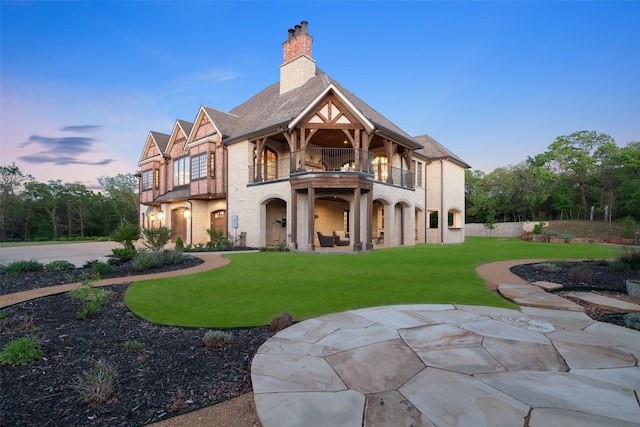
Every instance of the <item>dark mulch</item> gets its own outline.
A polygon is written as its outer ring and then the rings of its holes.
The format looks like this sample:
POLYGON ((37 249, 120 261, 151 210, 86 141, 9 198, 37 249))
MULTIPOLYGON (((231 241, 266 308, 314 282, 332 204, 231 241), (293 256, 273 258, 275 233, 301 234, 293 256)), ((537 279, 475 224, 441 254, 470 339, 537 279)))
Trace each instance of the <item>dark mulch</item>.
MULTIPOLYGON (((640 278, 640 271, 636 270, 614 271, 607 262, 595 261, 586 261, 582 262, 564 263, 553 264, 559 267, 559 271, 550 271, 539 264, 526 264, 512 267, 511 272, 530 282, 544 281, 562 284, 563 288, 553 292, 563 295, 568 291, 576 291, 595 292, 607 296, 620 299, 628 299, 625 284, 626 280, 640 278)), ((575 301, 585 307, 585 313, 595 320, 622 326, 626 326, 624 318, 625 313, 618 313, 604 310, 581 301, 575 301)))
MULTIPOLYGON (((229 329, 233 336, 232 343, 222 348, 205 348, 203 344, 205 329, 190 329, 155 325, 137 317, 126 308, 123 301, 126 285, 116 285, 103 288, 114 292, 109 302, 100 309, 96 317, 85 320, 77 319, 82 304, 64 294, 37 299, 14 305, 1 311, 6 318, 0 320, 0 349, 16 337, 35 336, 40 340, 45 357, 26 366, 0 366, 0 426, 136 426, 160 420, 176 414, 196 409, 243 394, 251 390, 249 369, 251 360, 260 345, 273 335, 266 327, 229 329), (93 367, 101 358, 115 367, 117 373, 112 396, 106 403, 88 404, 82 401, 75 387, 79 376, 93 367), (142 342, 142 349, 127 349, 127 342, 142 342)), ((39 273, 19 275, 11 279, 11 284, 1 284, 4 293, 66 283, 68 273, 39 273)), ((141 273, 130 268, 119 268, 120 277, 141 273)), ((187 261, 181 268, 192 265, 187 261)))

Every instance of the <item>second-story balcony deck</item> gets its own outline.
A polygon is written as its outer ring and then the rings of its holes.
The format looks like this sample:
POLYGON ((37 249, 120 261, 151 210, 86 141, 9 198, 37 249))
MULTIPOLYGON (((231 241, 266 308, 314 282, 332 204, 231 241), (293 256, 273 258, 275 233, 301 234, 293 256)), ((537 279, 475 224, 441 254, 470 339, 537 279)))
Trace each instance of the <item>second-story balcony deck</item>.
POLYGON ((260 183, 302 177, 308 174, 340 173, 356 173, 370 175, 371 180, 407 188, 414 188, 414 173, 408 170, 390 166, 384 158, 380 158, 371 152, 349 148, 307 148, 307 149, 291 153, 290 157, 268 162, 257 162, 249 167, 249 183, 260 183))

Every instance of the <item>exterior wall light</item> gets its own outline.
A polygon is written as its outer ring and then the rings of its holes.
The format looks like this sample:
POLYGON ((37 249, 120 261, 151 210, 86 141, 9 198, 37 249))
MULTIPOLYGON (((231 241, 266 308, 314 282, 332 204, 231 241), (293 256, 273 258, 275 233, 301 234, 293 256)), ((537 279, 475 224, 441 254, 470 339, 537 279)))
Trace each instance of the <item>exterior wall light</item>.
POLYGON ((164 213, 163 211, 159 211, 157 215, 158 220, 161 221, 164 219, 164 213))
POLYGON ((190 209, 189 208, 185 208, 184 211, 184 218, 187 219, 191 218, 191 216, 192 214, 190 209))

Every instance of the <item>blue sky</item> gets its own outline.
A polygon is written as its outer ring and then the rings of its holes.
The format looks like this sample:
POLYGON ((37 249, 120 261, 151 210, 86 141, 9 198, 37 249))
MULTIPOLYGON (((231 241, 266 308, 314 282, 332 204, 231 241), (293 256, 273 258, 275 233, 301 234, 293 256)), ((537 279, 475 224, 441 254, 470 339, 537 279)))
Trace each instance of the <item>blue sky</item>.
POLYGON ((429 134, 477 169, 489 172, 544 152, 556 137, 587 129, 611 135, 621 147, 632 141, 640 141, 640 2, 403 2, 329 1, 315 2, 131 1, 0 1, 0 165, 15 163, 42 183, 54 178, 94 186, 97 177, 135 172, 149 130, 170 133, 176 119, 193 121, 201 104, 228 111, 277 80, 288 28, 307 20, 317 66, 411 135, 429 134))

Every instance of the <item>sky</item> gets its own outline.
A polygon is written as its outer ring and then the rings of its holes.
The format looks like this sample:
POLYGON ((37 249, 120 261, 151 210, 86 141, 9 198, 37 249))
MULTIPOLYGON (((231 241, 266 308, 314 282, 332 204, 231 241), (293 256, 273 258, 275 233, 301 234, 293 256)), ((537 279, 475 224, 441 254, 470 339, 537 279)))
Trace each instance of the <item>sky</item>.
POLYGON ((201 104, 227 112, 279 79, 283 42, 287 40, 289 28, 308 20, 308 32, 313 38, 313 57, 319 68, 412 136, 429 134, 477 170, 487 172, 518 163, 543 152, 558 137, 585 129, 611 135, 620 147, 640 139, 640 2, 472 1, 255 1, 0 1, 0 167, 14 164, 40 182, 55 180, 98 188, 97 177, 135 173, 149 131, 170 133, 177 119, 193 121, 201 104))

